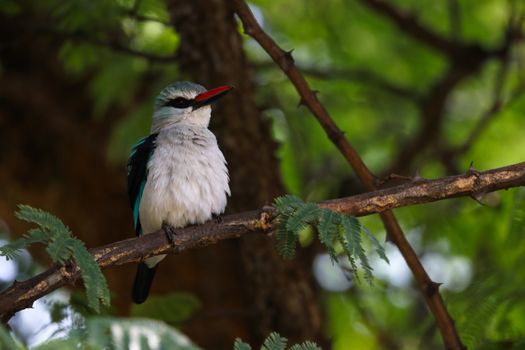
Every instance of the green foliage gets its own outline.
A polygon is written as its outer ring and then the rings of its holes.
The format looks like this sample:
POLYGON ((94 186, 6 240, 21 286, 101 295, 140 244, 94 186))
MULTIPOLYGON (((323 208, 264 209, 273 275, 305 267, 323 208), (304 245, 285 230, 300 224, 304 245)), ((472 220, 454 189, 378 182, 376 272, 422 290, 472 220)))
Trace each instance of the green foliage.
POLYGON ((72 254, 80 270, 86 291, 89 306, 99 313, 101 303, 106 306, 110 306, 110 295, 106 280, 99 267, 89 252, 80 240, 73 238, 72 241, 72 254))
MULTIPOLYGON (((69 338, 64 338, 51 340, 44 343, 36 347, 32 347, 32 349, 41 350, 75 350, 82 349, 81 341, 78 341, 76 337, 71 337, 69 338)), ((87 348, 90 349, 97 350, 100 348, 87 348)))
POLYGON ((306 341, 301 344, 297 344, 292 346, 289 350, 321 350, 321 348, 315 343, 310 341, 306 341))
MULTIPOLYGON (((262 346, 261 345, 261 350, 287 350, 287 339, 282 336, 276 332, 272 332, 265 340, 262 346)), ((322 350, 314 343, 306 340, 303 344, 296 344, 289 348, 289 350, 322 350)), ((237 338, 234 344, 234 350, 250 350, 252 349, 250 345, 246 343, 244 343, 241 339, 237 338)))
MULTIPOLYGON (((84 327, 72 330, 66 338, 53 339, 33 348, 35 350, 47 350, 56 349, 67 350, 79 349, 102 350, 108 349, 119 350, 124 350, 132 348, 143 350, 165 349, 176 350, 200 350, 185 335, 176 329, 168 326, 162 322, 145 319, 127 319, 104 317, 94 317, 86 319, 84 327)), ((11 337, 11 343, 4 341, 4 333, 8 334, 4 329, 0 327, 0 345, 8 344, 10 346, 0 348, 25 350, 25 347, 21 346, 15 347, 17 340, 11 337)))
POLYGON ((150 318, 163 321, 169 324, 177 324, 189 318, 197 310, 201 307, 199 300, 192 294, 180 292, 162 296, 152 295, 142 304, 133 304, 131 308, 130 315, 133 317, 137 317, 150 318))
POLYGON ((41 243, 46 244, 46 250, 54 262, 64 265, 73 257, 80 271, 86 290, 88 305, 99 313, 101 304, 107 306, 110 304, 110 296, 108 287, 105 279, 98 265, 82 242, 73 236, 69 228, 60 220, 51 214, 39 209, 33 208, 26 205, 19 205, 19 210, 15 215, 20 219, 37 225, 39 227, 31 229, 22 237, 12 242, 0 247, 0 255, 10 259, 15 258, 19 250, 35 243, 41 243))
POLYGON ((458 296, 451 298, 449 302, 455 310, 456 316, 456 322, 460 334, 463 341, 468 348, 475 348, 505 339, 505 336, 514 338, 520 335, 518 330, 512 325, 515 321, 513 313, 521 314, 524 309, 523 301, 525 298, 525 293, 511 284, 506 284, 502 286, 497 278, 492 277, 485 280, 474 283, 465 290, 463 294, 468 295, 468 300, 461 302, 458 296), (504 335, 501 340, 497 334, 504 335))
MULTIPOLYGON (((321 211, 321 215, 319 219, 319 223, 317 227, 319 234, 319 238, 322 243, 327 247, 333 247, 336 243, 338 238, 339 232, 339 227, 341 224, 341 216, 336 212, 329 210, 323 209, 321 211)), ((333 252, 335 250, 328 248, 332 256, 334 255, 333 252)))
POLYGON ((239 338, 236 338, 234 344, 234 350, 252 350, 251 346, 248 344, 244 342, 239 338))
POLYGON ((342 249, 343 254, 348 258, 353 272, 357 278, 357 260, 364 271, 365 278, 370 284, 372 280, 372 268, 369 263, 368 258, 363 247, 361 236, 362 230, 372 244, 381 259, 388 262, 384 249, 368 230, 364 229, 356 218, 333 211, 319 207, 312 203, 305 203, 298 197, 287 195, 276 199, 274 205, 278 213, 279 226, 276 235, 278 252, 285 258, 293 258, 300 232, 309 225, 314 226, 318 233, 320 241, 325 245, 333 260, 337 261, 337 249, 342 249))
POLYGON ((284 350, 286 349, 287 339, 281 336, 277 333, 276 332, 272 332, 265 340, 262 345, 261 350, 284 350))
POLYGON ((277 247, 279 254, 285 258, 290 259, 294 257, 298 236, 297 231, 288 231, 288 221, 293 217, 295 212, 302 206, 303 202, 298 198, 294 196, 284 196, 276 198, 274 204, 279 214, 281 224, 279 226, 276 233, 276 237, 278 242, 277 247))
MULTIPOLYGON (((197 346, 192 343, 190 339, 178 330, 169 326, 162 322, 153 320, 136 318, 128 319, 108 317, 92 317, 87 319, 82 328, 72 330, 66 338, 52 339, 31 349, 38 350, 45 350, 58 349, 65 350, 82 349, 101 350, 105 349, 122 350, 133 348, 143 350, 165 349, 174 350, 200 350, 197 346)), ((265 340, 260 350, 322 350, 314 342, 308 341, 287 348, 287 339, 273 331, 265 340)), ((0 349, 27 350, 20 341, 0 325, 0 349)), ((234 350, 253 350, 250 345, 237 338, 234 343, 234 350)))
POLYGON ((140 350, 157 349, 192 350, 198 349, 186 336, 176 329, 168 326, 163 322, 145 319, 134 319, 102 318, 88 318, 86 325, 86 343, 97 349, 104 349, 109 348, 117 350, 130 348, 130 343, 140 344, 140 350))

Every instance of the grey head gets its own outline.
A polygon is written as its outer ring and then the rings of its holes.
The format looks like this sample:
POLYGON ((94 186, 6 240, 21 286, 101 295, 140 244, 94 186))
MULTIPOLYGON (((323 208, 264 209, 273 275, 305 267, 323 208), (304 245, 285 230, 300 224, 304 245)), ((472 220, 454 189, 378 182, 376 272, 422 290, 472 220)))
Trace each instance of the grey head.
POLYGON ((230 91, 233 88, 229 86, 222 86, 214 89, 208 90, 201 85, 187 81, 183 81, 170 84, 162 90, 155 100, 152 127, 152 132, 157 132, 163 129, 178 125, 187 125, 207 127, 211 116, 211 104, 230 91))

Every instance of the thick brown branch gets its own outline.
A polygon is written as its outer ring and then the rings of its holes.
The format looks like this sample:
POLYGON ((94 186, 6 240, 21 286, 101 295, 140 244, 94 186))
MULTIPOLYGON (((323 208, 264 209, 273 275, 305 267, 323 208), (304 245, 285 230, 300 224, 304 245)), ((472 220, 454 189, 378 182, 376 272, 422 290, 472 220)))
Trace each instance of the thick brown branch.
MULTIPOLYGON (((260 27, 246 3, 241 0, 234 0, 233 5, 244 26, 246 33, 253 37, 282 69, 288 77, 299 93, 304 104, 309 108, 323 128, 328 136, 347 160, 365 187, 370 190, 375 190, 375 177, 364 163, 360 156, 344 136, 324 107, 319 101, 300 72, 294 64, 290 54, 283 51, 260 27)), ((435 318, 437 325, 441 332, 446 347, 450 349, 464 349, 452 319, 438 291, 428 286, 435 285, 426 272, 413 249, 408 242, 396 219, 391 211, 385 211, 380 214, 388 235, 388 239, 397 246, 411 270, 428 306, 435 318)), ((444 42, 436 42, 439 47, 444 42)), ((429 40, 436 39, 430 36, 429 40)))
MULTIPOLYGON (((155 255, 164 254, 172 252, 177 253, 213 244, 221 240, 232 238, 251 232, 264 232, 270 229, 271 215, 263 211, 253 211, 225 217, 220 223, 213 221, 197 226, 192 226, 178 230, 173 238, 174 248, 170 244, 163 229, 148 235, 116 242, 90 250, 98 264, 102 268, 134 262, 138 262, 155 255)), ((73 284, 79 275, 76 267, 69 268, 67 275, 63 268, 56 266, 28 280, 21 282, 16 282, 10 287, 0 293, 0 319, 5 322, 16 312, 25 308, 30 307, 35 300, 67 284, 73 284)))
MULTIPOLYGON (((462 196, 475 196, 492 191, 525 185, 525 162, 479 173, 470 173, 431 180, 419 180, 399 186, 349 197, 321 202, 318 206, 354 216, 363 216, 383 212, 390 209, 404 206, 425 203, 462 196)), ((275 211, 271 206, 261 210, 241 213, 224 217, 221 222, 211 221, 202 225, 178 229, 174 238, 174 248, 170 245, 163 230, 144 236, 116 242, 90 250, 101 268, 136 262, 155 255, 171 253, 177 254, 189 250, 211 245, 223 240, 234 238, 251 233, 263 233, 273 231, 275 211)), ((56 266, 26 281, 16 282, 10 287, 0 293, 0 318, 5 322, 17 311, 31 306, 35 300, 65 285, 73 284, 79 277, 78 269, 74 266, 68 268, 56 266)))
POLYGON ((524 185, 525 163, 518 164, 487 171, 478 174, 471 172, 464 175, 451 176, 433 180, 419 180, 398 186, 345 198, 331 200, 319 204, 335 211, 340 211, 353 216, 363 216, 372 213, 379 213, 387 210, 404 206, 426 203, 461 196, 476 196, 497 190, 524 185))

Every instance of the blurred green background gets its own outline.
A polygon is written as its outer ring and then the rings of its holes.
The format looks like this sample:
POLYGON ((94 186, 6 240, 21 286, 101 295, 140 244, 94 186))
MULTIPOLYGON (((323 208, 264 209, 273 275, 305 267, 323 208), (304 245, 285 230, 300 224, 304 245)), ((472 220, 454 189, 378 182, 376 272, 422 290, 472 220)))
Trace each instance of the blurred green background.
MULTIPOLYGON (((433 1, 399 0, 387 2, 376 0, 298 0, 276 1, 256 0, 249 3, 263 29, 284 49, 293 51, 295 61, 327 110, 376 175, 396 174, 434 178, 466 172, 471 162, 480 171, 525 161, 525 46, 523 41, 525 4, 517 0, 445 0, 433 1)), ((174 16, 192 16, 178 11, 177 2, 158 0, 123 0, 17 1, 0 1, 0 215, 7 240, 23 233, 24 227, 13 218, 16 203, 25 203, 57 213, 89 247, 128 237, 132 232, 125 194, 125 164, 130 146, 149 131, 152 102, 157 93, 169 82, 188 78, 180 68, 178 50, 181 38, 172 23, 174 16), (89 235, 105 226, 113 233, 109 241, 89 235), (89 186, 82 187, 73 179, 83 173, 89 186), (83 206, 84 191, 89 191, 91 212, 83 206), (104 219, 96 219, 98 210, 106 212, 104 219), (92 205, 104 202, 100 210, 92 205)), ((468 197, 398 209, 394 212, 433 280, 443 283, 441 291, 461 337, 469 349, 501 349, 525 347, 525 291, 524 192, 522 188, 488 194, 478 202, 468 197)), ((440 335, 403 260, 393 245, 386 244, 390 265, 375 261, 375 285, 354 283, 339 266, 333 266, 322 251, 315 250, 307 270, 316 277, 316 299, 323 313, 322 333, 333 349, 442 349, 440 335)), ((244 35, 239 27, 255 93, 254 98, 273 139, 277 142, 278 171, 287 191, 311 202, 351 195, 363 191, 352 171, 306 108, 298 105, 300 99, 289 81, 257 43, 244 35)), ((62 337, 73 322, 52 323, 43 304, 35 325, 24 331, 22 315, 11 326, 28 345, 42 342, 60 328, 62 337)), ((35 251, 15 263, 0 262, 2 287, 40 271, 45 263, 42 253, 35 251)), ((118 298, 115 314, 127 315, 128 300, 118 294, 132 278, 132 266, 123 274, 118 269, 106 275, 118 298)), ((360 219, 381 241, 385 237, 381 221, 375 215, 360 219)), ((191 292, 188 303, 175 299, 189 315, 188 305, 198 305, 199 294, 191 292)), ((211 344, 199 339, 199 331, 188 332, 197 345, 211 344)), ((210 5, 228 8, 228 1, 210 1, 210 5)), ((184 330, 184 320, 174 322, 184 330)), ((66 292, 58 300, 69 300, 66 292)), ((155 317, 154 311, 144 316, 155 317)))

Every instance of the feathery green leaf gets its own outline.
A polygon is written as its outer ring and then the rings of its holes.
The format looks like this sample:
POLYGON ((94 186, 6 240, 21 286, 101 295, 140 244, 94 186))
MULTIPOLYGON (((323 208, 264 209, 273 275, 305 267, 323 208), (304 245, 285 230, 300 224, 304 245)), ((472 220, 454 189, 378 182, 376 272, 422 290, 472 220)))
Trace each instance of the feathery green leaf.
POLYGON ((363 231, 372 243, 375 248, 377 253, 381 259, 388 263, 389 263, 389 260, 386 255, 384 247, 383 247, 372 233, 365 226, 361 226, 363 231))
POLYGON ((291 347, 289 350, 323 350, 316 344, 310 341, 306 341, 301 344, 297 344, 291 347))
POLYGON ((10 243, 3 245, 5 246, 0 247, 0 256, 4 256, 7 260, 12 260, 16 259, 19 255, 22 248, 26 246, 26 245, 23 238, 14 241, 10 243))
POLYGON ((100 304, 106 306, 110 306, 110 294, 106 280, 100 269, 100 268, 82 242, 79 240, 74 239, 72 245, 72 251, 83 279, 86 290, 86 294, 89 306, 97 312, 100 312, 100 304))
POLYGON ((261 348, 261 350, 284 350, 286 349, 287 339, 283 337, 282 337, 276 332, 272 332, 265 340, 261 348))
POLYGON ((289 195, 285 195, 275 199, 274 204, 275 207, 281 216, 289 216, 293 214, 296 210, 305 203, 299 198, 295 196, 289 195))
POLYGON ((343 219, 343 225, 345 229, 346 239, 349 243, 347 246, 351 252, 346 252, 359 259, 360 264, 364 270, 365 278, 370 285, 373 279, 372 274, 373 270, 369 263, 364 249, 362 245, 361 234, 361 226, 359 222, 354 217, 345 216, 343 219))
POLYGON ((236 338, 235 341, 234 346, 234 350, 252 350, 251 346, 248 344, 244 342, 239 338, 236 338))
POLYGON ((285 226, 287 231, 295 232, 297 233, 304 229, 306 225, 310 224, 317 220, 319 216, 320 209, 314 204, 310 203, 307 203, 296 209, 286 222, 285 226))
POLYGON ((74 258, 79 268, 86 290, 88 305, 99 313, 101 303, 109 307, 110 299, 110 293, 105 279, 100 268, 82 242, 73 236, 71 232, 67 226, 63 224, 61 220, 51 214, 39 209, 31 207, 27 205, 19 205, 19 210, 15 215, 20 219, 38 225, 38 227, 29 230, 23 237, 0 248, 0 255, 6 256, 8 259, 13 258, 17 255, 18 250, 24 248, 33 243, 42 243, 47 244, 46 249, 53 261, 63 265, 70 259, 74 258))
POLYGON ((103 317, 94 317, 87 320, 86 326, 87 339, 84 343, 90 348, 101 349, 129 349, 131 342, 141 344, 141 349, 161 349, 184 350, 198 350, 199 348, 192 343, 189 338, 175 328, 170 327, 163 322, 146 319, 126 319, 103 317))
POLYGON ((291 259, 295 256, 295 252, 298 239, 298 234, 287 230, 282 224, 277 230, 276 234, 277 244, 277 248, 276 246, 278 252, 282 257, 287 259, 291 259))
POLYGON ((64 238, 58 239, 53 238, 46 248, 46 250, 53 260, 58 263, 63 265, 68 260, 72 257, 72 251, 74 243, 77 240, 71 237, 64 238))
POLYGON ((358 280, 357 267, 357 260, 363 269, 365 278, 371 285, 372 281, 372 268, 369 263, 368 258, 362 244, 361 235, 363 231, 372 244, 381 259, 388 261, 383 248, 376 239, 367 229, 362 227, 356 218, 326 209, 322 209, 312 203, 305 203, 297 197, 287 195, 276 199, 274 205, 278 213, 279 226, 276 233, 277 243, 277 249, 280 255, 286 258, 293 258, 295 254, 299 233, 309 225, 316 228, 321 242, 325 245, 333 262, 338 262, 337 252, 341 247, 348 260, 353 273, 358 280))
POLYGON ((42 228, 46 232, 53 231, 55 236, 65 234, 70 232, 69 228, 63 224, 63 222, 53 215, 40 209, 32 207, 28 205, 18 205, 19 210, 15 213, 16 217, 21 220, 36 224, 42 228))
POLYGON ((319 233, 319 238, 322 243, 328 247, 332 247, 337 241, 338 232, 338 228, 341 223, 343 214, 326 209, 322 209, 318 224, 317 229, 319 233))

